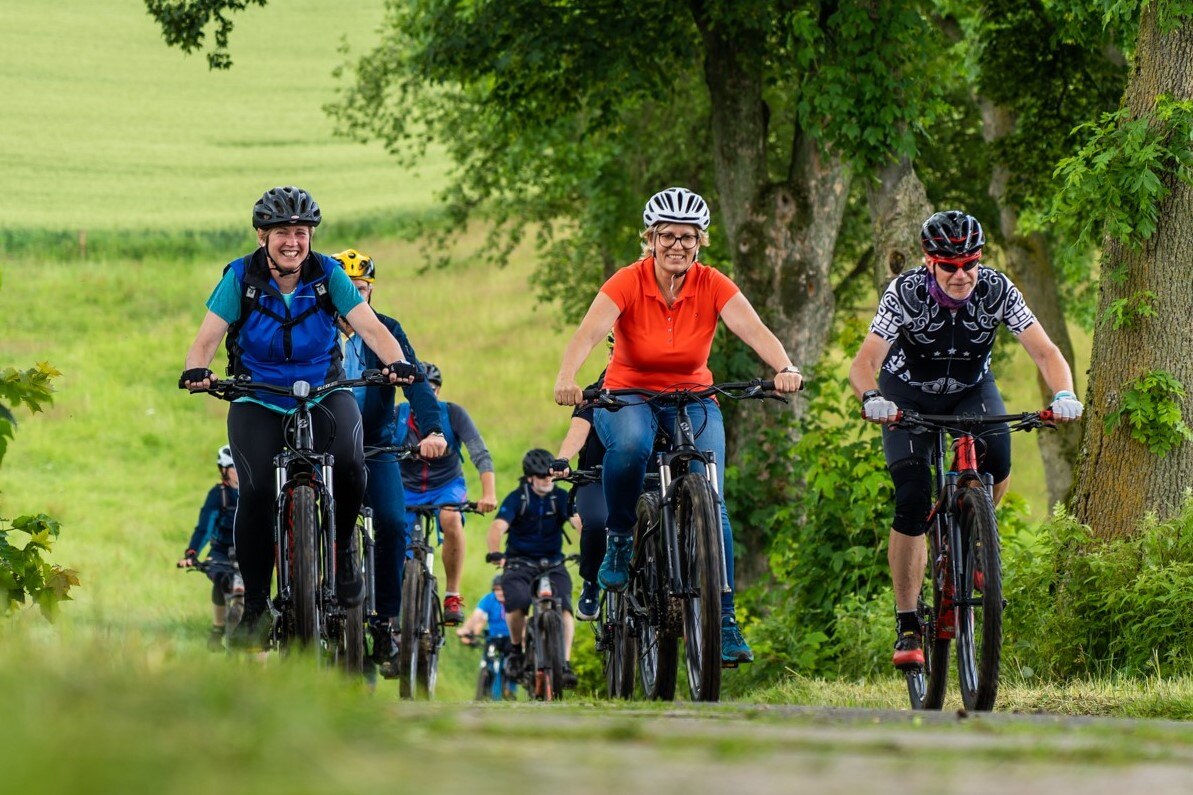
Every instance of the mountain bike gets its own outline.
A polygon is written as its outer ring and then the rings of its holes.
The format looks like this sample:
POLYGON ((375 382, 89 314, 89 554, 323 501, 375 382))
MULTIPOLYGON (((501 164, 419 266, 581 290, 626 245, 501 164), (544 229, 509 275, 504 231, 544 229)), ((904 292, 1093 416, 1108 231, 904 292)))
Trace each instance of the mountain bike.
POLYGON ((1050 410, 1008 415, 927 415, 901 410, 893 426, 937 435, 930 462, 934 474, 935 502, 927 520, 932 604, 928 605, 921 596, 917 603, 926 664, 903 670, 912 709, 941 709, 944 700, 950 643, 955 637, 959 687, 966 710, 985 711, 993 709, 998 689, 1001 656, 1003 600, 1000 541, 992 493, 992 477, 979 472, 975 443, 985 435, 1004 432, 1003 428, 982 428, 1006 422, 1012 432, 1054 426, 1050 410), (952 466, 946 469, 946 432, 954 437, 952 466))
MULTIPOLYGON (((214 381, 205 391, 222 400, 232 401, 261 392, 294 398, 298 406, 286 417, 282 452, 274 456, 276 501, 274 527, 276 592, 269 602, 273 619, 268 645, 284 653, 307 648, 315 649, 319 664, 329 662, 350 672, 363 670, 364 642, 364 605, 349 607, 340 604, 336 595, 333 459, 330 454, 315 449, 312 410, 318 398, 334 390, 359 386, 386 386, 390 381, 377 370, 368 370, 357 379, 344 379, 313 387, 307 381, 296 381, 290 388, 251 380, 246 376, 214 381)), ((362 555, 360 535, 351 534, 352 554, 362 555)))
POLYGON ((525 659, 522 678, 532 699, 542 701, 560 700, 563 696, 563 681, 566 650, 564 641, 563 596, 556 593, 549 574, 569 563, 578 563, 579 555, 568 555, 560 560, 515 558, 507 560, 505 569, 528 567, 532 569, 532 599, 526 620, 525 659))
MULTIPOLYGON (((633 695, 635 682, 636 646, 632 621, 629 611, 629 603, 623 593, 602 591, 598 620, 588 622, 594 635, 596 652, 603 657, 607 694, 609 698, 630 699, 633 695)), ((598 465, 590 469, 571 470, 567 476, 555 477, 556 481, 568 482, 577 487, 600 483, 602 466, 598 465)))
POLYGON ((481 657, 475 694, 475 701, 495 700, 511 700, 515 698, 516 683, 505 675, 505 661, 510 645, 510 640, 508 636, 495 637, 486 632, 481 635, 471 633, 461 636, 461 643, 481 649, 481 657))
POLYGON ((606 592, 607 613, 612 635, 605 649, 617 671, 617 697, 628 697, 632 689, 634 654, 644 693, 648 699, 674 699, 679 638, 683 638, 689 690, 693 701, 718 701, 721 683, 721 595, 729 591, 726 551, 723 547, 720 511, 721 496, 717 491, 717 462, 711 452, 699 450, 688 406, 713 395, 735 400, 768 398, 787 402, 773 391, 773 381, 756 380, 661 392, 641 389, 586 390, 583 396, 597 408, 615 410, 635 404, 621 399, 631 395, 656 406, 670 406, 676 409, 670 430, 660 425, 654 460, 655 472, 647 474, 638 504, 628 589, 612 598, 606 592))
POLYGON ((217 586, 223 595, 226 612, 223 642, 226 647, 235 629, 239 624, 244 612, 244 588, 234 557, 226 561, 210 557, 203 560, 197 560, 190 566, 182 570, 189 572, 202 572, 214 581, 218 576, 219 580, 217 586))
POLYGON ((475 502, 407 505, 406 511, 417 515, 417 520, 411 524, 407 550, 410 554, 403 566, 399 642, 399 690, 402 698, 413 698, 417 695, 429 699, 434 697, 440 650, 444 643, 444 628, 437 581, 434 571, 434 549, 429 542, 433 527, 441 546, 442 532, 438 524, 439 511, 444 509, 470 513, 480 513, 475 502))

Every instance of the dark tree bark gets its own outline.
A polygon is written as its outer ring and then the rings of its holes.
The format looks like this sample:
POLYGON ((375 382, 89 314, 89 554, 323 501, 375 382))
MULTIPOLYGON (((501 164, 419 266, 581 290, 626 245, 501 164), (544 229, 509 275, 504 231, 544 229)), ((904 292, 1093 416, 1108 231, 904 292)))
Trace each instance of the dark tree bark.
POLYGON ((873 239, 873 279, 880 294, 888 282, 904 270, 917 266, 922 258, 919 233, 922 224, 933 212, 924 187, 909 159, 904 157, 892 162, 867 184, 867 195, 873 239))
MULTIPOLYGON (((1116 330, 1110 323, 1100 322, 1094 336, 1084 434, 1071 505, 1075 518, 1091 526, 1098 537, 1109 538, 1135 533, 1146 513, 1153 512, 1162 520, 1179 511, 1185 490, 1193 483, 1193 443, 1185 441, 1161 458, 1151 452, 1121 427, 1107 434, 1103 419, 1120 407, 1125 386, 1151 370, 1166 370, 1189 389, 1193 384, 1193 282, 1189 269, 1189 251, 1193 249, 1193 187, 1168 175, 1171 192, 1160 206, 1156 232, 1137 250, 1106 237, 1103 252, 1098 315, 1103 318, 1111 303, 1145 290, 1154 290, 1156 316, 1116 330), (1107 276, 1121 271, 1123 279, 1107 276)), ((1124 101, 1134 119, 1152 114, 1158 96, 1169 93, 1176 101, 1193 99, 1193 23, 1186 19, 1177 29, 1162 33, 1157 23, 1157 3, 1143 7, 1135 59, 1124 101)), ((1186 397, 1181 406, 1185 423, 1193 421, 1193 399, 1186 397)))

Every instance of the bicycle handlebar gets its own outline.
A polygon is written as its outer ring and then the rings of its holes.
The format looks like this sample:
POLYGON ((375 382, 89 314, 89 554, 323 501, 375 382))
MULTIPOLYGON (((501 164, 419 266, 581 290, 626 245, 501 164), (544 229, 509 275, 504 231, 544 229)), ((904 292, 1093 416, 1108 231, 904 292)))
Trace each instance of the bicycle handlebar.
POLYGON ((898 410, 895 421, 887 426, 894 428, 909 427, 939 430, 946 429, 960 429, 967 430, 980 426, 1006 423, 1012 425, 1012 430, 1028 430, 1044 427, 1055 428, 1055 419, 1052 411, 1048 409, 1038 411, 1004 415, 980 415, 976 414, 946 415, 921 414, 910 410, 898 410))
POLYGON ((426 514, 432 514, 440 510, 454 510, 463 513, 468 513, 483 514, 478 508, 476 502, 470 501, 465 502, 436 504, 428 504, 406 505, 406 511, 415 513, 426 514))
POLYGON ((571 470, 569 474, 565 476, 553 476, 554 481, 561 481, 571 483, 578 486, 592 484, 601 482, 603 466, 598 464, 590 469, 579 469, 571 470))
POLYGON ((634 404, 618 399, 623 396, 638 396, 644 398, 645 403, 656 402, 671 403, 676 405, 688 403, 715 395, 720 395, 734 400, 751 399, 773 399, 786 403, 786 398, 774 392, 774 380, 755 379, 747 382, 728 382, 691 388, 678 388, 666 390, 653 390, 637 388, 607 389, 585 389, 582 394, 584 401, 594 403, 597 408, 618 408, 634 404))
MULTIPOLYGON (((253 381, 247 376, 238 376, 232 379, 215 379, 207 389, 190 390, 195 393, 208 393, 221 400, 232 401, 238 398, 248 396, 255 392, 263 392, 275 395, 294 398, 300 402, 308 402, 333 390, 361 386, 391 386, 406 385, 401 382, 393 383, 379 370, 371 369, 363 372, 359 378, 335 380, 318 386, 311 386, 308 381, 298 380, 288 387, 264 382, 253 381)), ((419 373, 412 376, 413 382, 424 381, 426 375, 419 373)))
POLYGON ((392 455, 394 460, 401 461, 411 460, 419 457, 419 445, 385 445, 365 448, 365 458, 370 459, 385 455, 392 455))

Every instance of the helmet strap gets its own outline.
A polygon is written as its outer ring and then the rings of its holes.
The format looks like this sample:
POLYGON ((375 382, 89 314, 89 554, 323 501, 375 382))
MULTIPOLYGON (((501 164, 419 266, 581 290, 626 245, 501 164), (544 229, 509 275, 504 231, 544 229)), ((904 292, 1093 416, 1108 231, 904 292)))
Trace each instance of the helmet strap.
POLYGON ((272 257, 268 250, 267 243, 265 246, 265 255, 268 262, 270 270, 281 276, 286 277, 291 276, 300 272, 302 268, 301 264, 296 268, 288 270, 283 269, 272 257))

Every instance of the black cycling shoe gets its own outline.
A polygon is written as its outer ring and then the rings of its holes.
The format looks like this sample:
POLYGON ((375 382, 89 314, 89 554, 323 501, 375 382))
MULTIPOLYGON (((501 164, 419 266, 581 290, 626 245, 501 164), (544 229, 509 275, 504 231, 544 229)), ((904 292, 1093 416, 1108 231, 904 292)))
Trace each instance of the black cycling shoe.
POLYGON ((373 636, 373 653, 372 658, 376 665, 381 676, 386 679, 394 679, 399 677, 399 646, 397 634, 388 619, 371 622, 370 626, 373 636))
POLYGON ((578 678, 571 666, 569 661, 565 661, 563 665, 563 672, 561 684, 563 688, 575 688, 578 684, 578 678))
POLYGON ((269 650, 269 639, 273 624, 272 613, 269 609, 253 609, 246 606, 244 614, 228 639, 228 649, 249 652, 257 652, 269 650))
POLYGON ((355 607, 360 605, 364 602, 365 592, 365 582, 362 573, 359 558, 350 549, 337 553, 336 586, 336 597, 342 607, 355 607))
POLYGON ((505 676, 512 681, 518 681, 521 677, 523 673, 524 663, 524 654, 521 652, 512 652, 505 658, 505 676))

